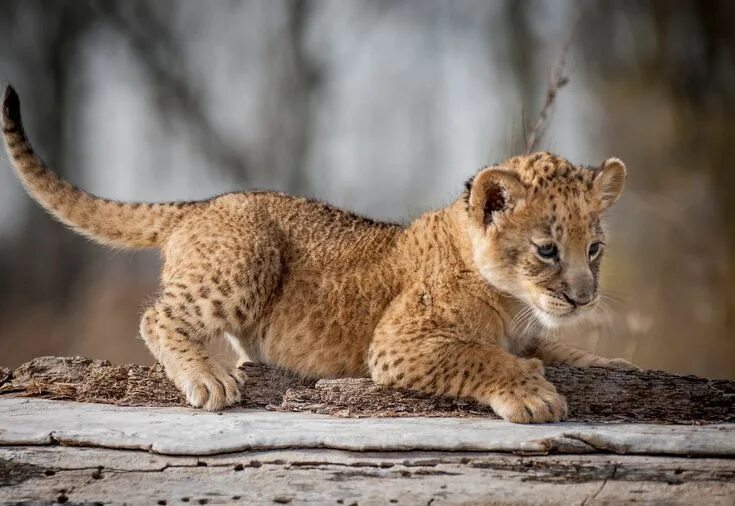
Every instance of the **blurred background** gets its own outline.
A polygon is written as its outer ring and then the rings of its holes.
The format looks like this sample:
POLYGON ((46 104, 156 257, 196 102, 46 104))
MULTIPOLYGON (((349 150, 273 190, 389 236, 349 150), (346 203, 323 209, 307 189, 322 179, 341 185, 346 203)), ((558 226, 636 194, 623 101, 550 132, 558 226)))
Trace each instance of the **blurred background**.
MULTIPOLYGON (((582 164, 598 164, 610 155, 622 158, 629 168, 629 186, 611 216, 603 287, 614 297, 608 316, 596 326, 568 337, 599 354, 628 358, 645 367, 735 379, 735 155, 735 1, 688 1, 350 0, 157 1, 3 0, 0 4, 0 81, 12 82, 21 95, 27 129, 39 153, 65 178, 99 195, 116 199, 154 201, 202 198, 237 189, 273 189, 322 199, 372 217, 404 221, 451 202, 461 193, 463 181, 482 166, 525 151, 525 134, 543 104, 550 72, 578 18, 567 59, 568 85, 561 90, 540 146, 582 164)), ((0 365, 13 366, 41 354, 78 354, 120 362, 152 362, 137 334, 138 319, 145 303, 156 291, 159 260, 155 252, 109 251, 63 229, 26 196, 3 155, 0 159, 0 365)))

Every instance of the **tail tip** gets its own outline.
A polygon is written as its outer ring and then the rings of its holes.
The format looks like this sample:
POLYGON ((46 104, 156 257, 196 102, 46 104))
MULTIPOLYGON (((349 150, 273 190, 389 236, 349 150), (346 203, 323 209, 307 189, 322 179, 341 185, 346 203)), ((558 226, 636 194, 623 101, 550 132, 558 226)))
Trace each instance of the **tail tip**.
POLYGON ((6 125, 9 121, 15 124, 20 124, 20 102, 19 97, 12 85, 7 85, 4 96, 2 109, 3 115, 3 121, 6 125))

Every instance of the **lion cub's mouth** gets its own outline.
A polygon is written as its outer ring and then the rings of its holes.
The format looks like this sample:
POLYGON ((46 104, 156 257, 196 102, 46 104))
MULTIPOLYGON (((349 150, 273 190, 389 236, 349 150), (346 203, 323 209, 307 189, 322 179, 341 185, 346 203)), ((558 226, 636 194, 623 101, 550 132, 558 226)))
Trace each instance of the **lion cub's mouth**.
POLYGON ((533 305, 537 318, 542 325, 548 328, 554 328, 575 322, 587 315, 594 309, 600 297, 596 295, 594 299, 587 304, 582 306, 573 304, 554 294, 542 294, 533 305))

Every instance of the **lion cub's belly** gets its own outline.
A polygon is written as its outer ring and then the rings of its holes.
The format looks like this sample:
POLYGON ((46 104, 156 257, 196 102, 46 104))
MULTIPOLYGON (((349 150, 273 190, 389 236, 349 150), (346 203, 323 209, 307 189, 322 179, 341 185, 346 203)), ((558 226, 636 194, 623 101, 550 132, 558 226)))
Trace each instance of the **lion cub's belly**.
POLYGON ((271 309, 252 335, 250 346, 255 359, 291 370, 306 376, 323 378, 353 376, 366 376, 368 372, 365 360, 374 330, 388 301, 381 293, 367 290, 356 275, 342 277, 338 280, 326 278, 316 274, 291 279, 284 283, 281 292, 273 302, 271 309))

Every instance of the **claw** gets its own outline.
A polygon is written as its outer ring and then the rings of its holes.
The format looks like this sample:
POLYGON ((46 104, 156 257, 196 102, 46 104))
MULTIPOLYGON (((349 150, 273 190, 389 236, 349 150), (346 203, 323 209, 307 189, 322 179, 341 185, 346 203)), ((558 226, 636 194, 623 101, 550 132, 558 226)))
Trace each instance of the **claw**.
POLYGON ((185 396, 190 405, 197 408, 201 408, 211 411, 216 411, 240 402, 241 396, 239 377, 245 378, 235 372, 229 371, 222 366, 211 361, 201 361, 195 365, 191 365, 185 370, 174 371, 170 376, 185 396))

